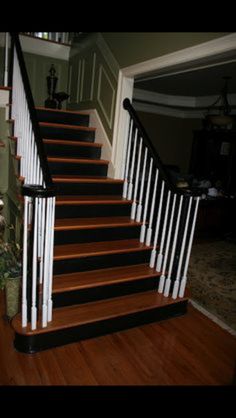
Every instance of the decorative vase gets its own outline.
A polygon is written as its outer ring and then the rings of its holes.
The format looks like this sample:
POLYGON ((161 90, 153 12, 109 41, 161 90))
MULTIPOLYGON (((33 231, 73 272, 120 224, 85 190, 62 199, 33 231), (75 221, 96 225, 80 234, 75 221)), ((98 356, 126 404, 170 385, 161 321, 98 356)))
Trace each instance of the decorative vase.
POLYGON ((16 277, 18 278, 7 278, 6 281, 5 286, 6 306, 6 315, 9 320, 19 312, 20 292, 21 277, 16 277))

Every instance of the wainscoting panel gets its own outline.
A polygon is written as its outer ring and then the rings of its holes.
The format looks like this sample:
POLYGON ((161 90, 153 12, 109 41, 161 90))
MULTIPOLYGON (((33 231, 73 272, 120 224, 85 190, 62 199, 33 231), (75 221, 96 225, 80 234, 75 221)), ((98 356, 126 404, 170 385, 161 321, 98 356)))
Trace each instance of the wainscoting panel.
POLYGON ((112 142, 115 107, 119 68, 117 66, 111 53, 102 38, 99 34, 91 34, 91 36, 86 38, 76 49, 76 45, 72 48, 69 63, 69 72, 68 91, 71 96, 68 102, 68 109, 84 111, 94 109, 96 109, 103 125, 110 142, 112 142))
POLYGON ((86 102, 91 101, 93 100, 94 88, 95 75, 96 57, 96 53, 91 51, 89 55, 88 55, 82 59, 81 74, 80 96, 80 102, 86 102))
POLYGON ((97 98, 97 99, 100 106, 102 110, 104 116, 107 122, 110 129, 111 129, 114 114, 115 94, 115 88, 114 88, 110 79, 105 69, 101 64, 99 67, 98 85, 97 98))

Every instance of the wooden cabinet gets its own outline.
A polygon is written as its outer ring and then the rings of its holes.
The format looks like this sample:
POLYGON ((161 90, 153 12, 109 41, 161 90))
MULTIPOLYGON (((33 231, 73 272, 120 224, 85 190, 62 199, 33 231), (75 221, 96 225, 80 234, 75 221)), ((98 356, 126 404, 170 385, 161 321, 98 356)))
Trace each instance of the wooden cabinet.
POLYGON ((213 188, 217 182, 222 182, 222 188, 225 194, 236 194, 236 131, 222 130, 197 130, 193 132, 193 137, 192 152, 190 162, 189 173, 193 174, 198 180, 206 179, 211 181, 213 188))
POLYGON ((236 219, 235 215, 236 211, 236 198, 209 198, 200 200, 199 208, 196 225, 195 237, 212 237, 223 238, 226 236, 231 234, 235 236, 236 232, 236 219))

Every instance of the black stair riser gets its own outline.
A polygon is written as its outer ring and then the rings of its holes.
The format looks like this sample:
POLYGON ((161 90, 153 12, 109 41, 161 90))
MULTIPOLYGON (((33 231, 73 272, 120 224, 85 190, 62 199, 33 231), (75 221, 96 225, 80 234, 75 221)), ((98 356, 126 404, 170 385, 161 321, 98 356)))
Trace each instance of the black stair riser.
POLYGON ((55 210, 55 218, 57 219, 61 218, 65 218, 98 217, 121 216, 130 216, 131 210, 131 204, 120 204, 116 205, 116 204, 105 205, 101 204, 102 205, 96 205, 56 205, 55 210))
POLYGON ((83 126, 88 126, 89 124, 89 115, 76 114, 64 112, 50 111, 36 109, 37 114, 39 122, 57 123, 70 125, 83 126))
POLYGON ((183 315, 187 312, 187 300, 182 300, 184 301, 173 304, 151 309, 146 311, 134 313, 110 319, 98 321, 95 323, 82 325, 47 333, 27 336, 15 333, 14 347, 19 351, 30 354, 47 349, 72 343, 87 339, 112 333, 155 322, 178 316, 183 315))
POLYGON ((146 278, 133 281, 97 287, 77 290, 67 292, 57 293, 53 294, 53 307, 55 308, 60 307, 80 304, 92 302, 94 301, 118 297, 141 292, 150 291, 158 288, 159 277, 146 278))
POLYGON ((74 140, 88 142, 94 142, 95 136, 95 131, 79 130, 65 128, 61 127, 57 128, 58 127, 52 127, 40 126, 40 129, 42 137, 47 139, 51 139, 74 140))
POLYGON ((135 251, 131 253, 127 253, 121 254, 122 253, 80 258, 76 258, 63 260, 54 260, 53 271, 53 275, 60 274, 64 274, 68 273, 86 271, 95 270, 120 266, 136 264, 140 264, 149 263, 150 259, 150 251, 152 251, 148 249, 143 251, 135 251))
POLYGON ((123 184, 121 183, 114 184, 110 183, 65 183, 60 182, 56 183, 57 191, 57 195, 117 195, 121 196, 122 194, 123 188, 123 184))
POLYGON ((123 227, 101 228, 95 228, 80 230, 55 231, 54 236, 54 245, 60 245, 72 243, 83 243, 105 241, 118 240, 139 238, 140 234, 140 226, 132 226, 130 227, 123 227))
POLYGON ((65 157, 83 158, 100 159, 101 153, 101 148, 99 147, 95 147, 77 146, 70 145, 50 144, 44 143, 44 145, 46 152, 48 156, 61 157, 65 157))
POLYGON ((51 174, 54 175, 62 174, 67 175, 73 175, 78 176, 76 175, 91 176, 99 176, 106 177, 107 173, 108 167, 107 165, 99 164, 85 164, 75 163, 49 162, 49 166, 51 174))

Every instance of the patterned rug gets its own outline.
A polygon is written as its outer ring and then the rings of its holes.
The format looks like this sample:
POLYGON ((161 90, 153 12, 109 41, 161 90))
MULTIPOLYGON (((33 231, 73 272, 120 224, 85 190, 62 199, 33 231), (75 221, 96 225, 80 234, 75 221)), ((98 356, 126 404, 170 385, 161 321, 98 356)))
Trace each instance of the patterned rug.
POLYGON ((191 294, 191 298, 208 311, 213 314, 219 319, 234 330, 236 330, 236 244, 225 241, 215 241, 213 242, 197 243, 193 245, 190 260, 188 278, 188 282, 191 294))

